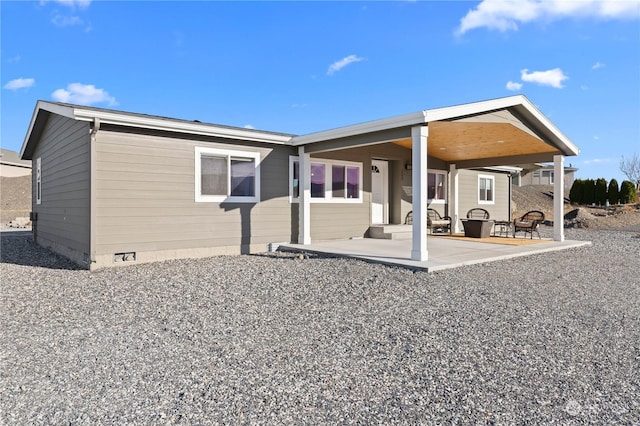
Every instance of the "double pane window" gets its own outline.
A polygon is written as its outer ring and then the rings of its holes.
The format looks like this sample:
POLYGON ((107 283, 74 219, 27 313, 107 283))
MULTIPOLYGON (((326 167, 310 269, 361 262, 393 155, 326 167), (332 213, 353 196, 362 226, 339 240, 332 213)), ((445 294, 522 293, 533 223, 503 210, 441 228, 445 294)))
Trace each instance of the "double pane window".
POLYGON ((478 178, 478 182, 479 194, 478 200, 480 204, 494 204, 494 186, 495 182, 494 177, 490 176, 484 176, 480 175, 478 178))
POLYGON ((196 148, 196 192, 196 201, 229 202, 259 202, 259 153, 230 151, 202 148, 196 148))
MULTIPOLYGON (((330 202, 336 202, 361 201, 361 191, 362 167, 360 163, 351 163, 333 160, 313 160, 310 165, 310 193, 312 201, 317 202, 323 201, 330 202)), ((293 201, 297 201, 300 195, 299 178, 300 180, 300 166, 297 157, 291 157, 290 164, 290 196, 293 201)))

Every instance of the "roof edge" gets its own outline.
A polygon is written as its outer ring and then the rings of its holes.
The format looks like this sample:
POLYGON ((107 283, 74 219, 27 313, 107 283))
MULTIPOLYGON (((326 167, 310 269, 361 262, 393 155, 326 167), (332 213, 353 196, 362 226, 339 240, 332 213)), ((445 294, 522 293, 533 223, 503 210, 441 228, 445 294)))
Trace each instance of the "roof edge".
POLYGON ((139 114, 105 110, 87 109, 77 106, 74 110, 74 118, 78 120, 91 121, 98 118, 102 124, 118 125, 184 133, 244 140, 277 144, 287 144, 293 136, 266 132, 258 130, 237 128, 198 122, 190 122, 177 119, 140 115, 139 114))
POLYGON ((293 135, 280 134, 257 130, 239 128, 199 122, 193 122, 177 119, 111 110, 102 109, 69 104, 64 104, 40 100, 36 104, 27 132, 20 151, 20 159, 28 154, 30 142, 35 135, 36 125, 43 112, 57 114, 74 120, 91 122, 98 118, 102 124, 108 124, 175 132, 250 141, 284 145, 289 145, 293 135))
POLYGON ((298 136, 291 138, 292 145, 297 146, 317 142, 342 138, 361 134, 368 133, 406 126, 414 125, 418 125, 426 123, 426 119, 425 110, 376 120, 375 120, 328 130, 320 131, 298 136))

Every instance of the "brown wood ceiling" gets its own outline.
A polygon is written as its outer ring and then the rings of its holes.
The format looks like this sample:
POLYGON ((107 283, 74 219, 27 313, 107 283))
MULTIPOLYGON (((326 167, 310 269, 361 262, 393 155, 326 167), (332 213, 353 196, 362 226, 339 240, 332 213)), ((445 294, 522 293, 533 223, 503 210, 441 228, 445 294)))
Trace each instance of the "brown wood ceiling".
MULTIPOLYGON (((452 122, 429 122, 428 155, 452 163, 467 160, 504 157, 520 155, 548 153, 556 153, 558 149, 508 123, 452 122)), ((410 149, 412 144, 411 138, 393 142, 410 149)))

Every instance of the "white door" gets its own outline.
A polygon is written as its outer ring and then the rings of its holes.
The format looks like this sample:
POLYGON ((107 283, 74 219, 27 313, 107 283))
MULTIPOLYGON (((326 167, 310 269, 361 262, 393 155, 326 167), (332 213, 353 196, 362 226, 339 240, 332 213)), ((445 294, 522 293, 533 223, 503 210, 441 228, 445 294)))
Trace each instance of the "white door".
POLYGON ((388 162, 381 160, 372 160, 371 173, 372 173, 371 206, 371 218, 372 224, 388 224, 388 213, 389 209, 388 202, 388 162))

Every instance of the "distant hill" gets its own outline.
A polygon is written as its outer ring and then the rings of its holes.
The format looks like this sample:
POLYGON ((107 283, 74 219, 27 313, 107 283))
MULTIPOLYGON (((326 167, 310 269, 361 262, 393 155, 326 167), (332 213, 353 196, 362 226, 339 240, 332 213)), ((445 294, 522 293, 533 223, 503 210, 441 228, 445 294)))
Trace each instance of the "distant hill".
POLYGON ((31 198, 32 190, 31 175, 17 177, 0 177, 0 223, 5 224, 17 217, 28 217, 31 210, 31 198))

